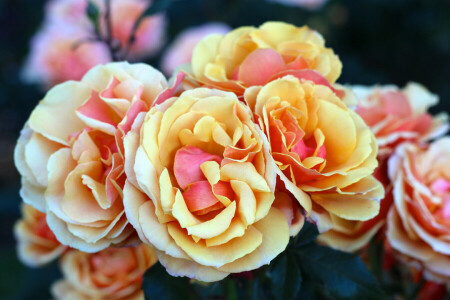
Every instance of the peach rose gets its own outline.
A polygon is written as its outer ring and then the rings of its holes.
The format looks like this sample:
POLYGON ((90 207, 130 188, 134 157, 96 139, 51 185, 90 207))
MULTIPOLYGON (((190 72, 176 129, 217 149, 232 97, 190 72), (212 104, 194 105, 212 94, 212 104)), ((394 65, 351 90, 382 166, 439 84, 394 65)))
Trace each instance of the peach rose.
POLYGON ((384 231, 388 212, 393 202, 392 195, 392 186, 387 176, 387 160, 379 160, 379 166, 375 169, 374 176, 377 179, 382 183, 385 189, 385 196, 380 202, 380 212, 373 218, 366 221, 352 221, 340 222, 328 231, 323 233, 318 236, 317 240, 323 244, 342 251, 353 252, 363 249, 379 231, 384 231))
POLYGON ((25 82, 42 84, 45 88, 49 88, 59 83, 70 80, 80 80, 87 71, 98 64, 103 64, 112 61, 107 47, 101 43, 84 43, 75 48, 76 44, 82 39, 86 39, 89 35, 87 32, 71 24, 64 22, 56 22, 45 26, 32 38, 30 54, 26 61, 22 71, 22 76, 25 82))
POLYGON ((443 134, 448 130, 447 115, 444 113, 436 117, 432 117, 427 111, 430 106, 438 104, 438 97, 431 93, 418 83, 409 83, 404 89, 400 89, 395 86, 377 86, 373 87, 353 86, 352 89, 358 99, 358 103, 356 111, 371 128, 377 139, 380 150, 379 152, 380 156, 386 156, 392 153, 399 144, 404 141, 423 142, 430 140, 443 134))
POLYGON ((432 143, 426 149, 418 145, 406 143, 398 147, 393 155, 389 160, 389 175, 393 183, 393 192, 394 204, 389 212, 388 219, 387 239, 392 247, 398 254, 399 258, 423 267, 425 279, 446 283, 450 289, 450 166, 450 137, 444 137, 432 143))
POLYGON ((58 241, 53 233, 49 228, 46 221, 46 215, 27 204, 22 204, 22 219, 16 222, 14 227, 14 231, 18 244, 18 255, 21 261, 28 266, 34 267, 46 264, 59 257, 67 248, 58 241))
POLYGON ((22 185, 21 194, 25 202, 46 213, 48 225, 61 243, 86 252, 95 252, 114 244, 124 243, 133 233, 133 228, 129 225, 124 212, 122 197, 125 180, 124 163, 123 137, 131 129, 131 125, 139 113, 147 111, 158 96, 167 94, 167 81, 160 72, 147 65, 141 64, 112 63, 98 66, 89 71, 80 82, 71 81, 58 85, 49 91, 32 113, 23 130, 16 147, 15 158, 16 165, 22 176, 22 185))
POLYGON ((289 75, 262 86, 248 88, 243 96, 254 113, 257 121, 268 137, 272 155, 278 167, 277 171, 282 183, 276 187, 282 190, 289 191, 306 211, 316 222, 321 232, 353 220, 369 220, 379 213, 379 201, 384 195, 383 185, 375 179, 372 174, 377 166, 377 144, 375 138, 359 116, 345 105, 331 89, 325 86, 289 75))
POLYGON ((381 202, 380 214, 373 219, 365 222, 353 221, 336 227, 320 236, 319 240, 332 247, 347 251, 355 251, 363 248, 385 223, 388 211, 392 203, 391 186, 387 176, 387 158, 402 142, 409 141, 421 143, 447 132, 448 126, 446 121, 447 117, 445 113, 433 118, 427 111, 430 106, 438 103, 437 96, 430 93, 423 87, 416 83, 409 83, 402 91, 393 86, 370 87, 354 86, 353 90, 359 99, 356 111, 371 128, 377 138, 380 148, 378 158, 380 166, 376 172, 387 189, 386 197, 381 202))
MULTIPOLYGON (((157 53, 165 43, 166 17, 162 14, 158 14, 145 17, 141 23, 136 34, 136 40, 129 52, 128 59, 136 60, 140 58, 151 56, 157 53)), ((136 21, 148 6, 152 5, 152 1, 148 0, 111 0, 111 21, 113 37, 119 41, 122 47, 128 44, 132 29, 136 21)), ((92 27, 85 13, 88 2, 87 0, 53 0, 47 7, 47 18, 50 22, 54 20, 68 22, 83 29, 88 32, 92 32, 92 27)), ((93 4, 99 8, 100 14, 100 30, 103 35, 107 34, 106 25, 103 18, 106 10, 104 0, 92 0, 93 4)))
POLYGON ((323 37, 317 32, 310 29, 306 26, 300 27, 280 22, 266 22, 258 28, 250 27, 240 27, 225 35, 211 35, 203 39, 194 50, 192 58, 192 79, 201 84, 215 87, 220 89, 233 91, 241 95, 246 87, 265 84, 270 81, 288 74, 319 80, 326 85, 333 84, 341 74, 342 64, 331 48, 326 48, 323 37))
POLYGON ((174 40, 166 51, 162 59, 161 68, 165 74, 170 75, 180 66, 191 62, 192 53, 196 45, 205 37, 212 34, 226 34, 231 30, 229 26, 223 23, 207 23, 200 26, 189 28, 181 32, 174 40))
POLYGON ((90 254, 75 250, 70 251, 62 257, 60 264, 64 279, 55 282, 52 287, 52 294, 56 299, 73 300, 117 300, 121 299, 126 300, 136 299, 144 300, 144 294, 141 289, 144 272, 157 262, 157 258, 154 250, 147 245, 141 244, 140 246, 124 248, 108 248, 97 253, 90 254))
POLYGON ((142 124, 135 123, 125 139, 127 181, 124 190, 124 201, 127 217, 138 233, 142 241, 155 247, 160 261, 172 276, 186 276, 207 282, 220 280, 230 273, 252 270, 268 263, 286 248, 289 238, 289 227, 285 215, 273 205, 276 174, 274 163, 270 155, 266 138, 252 120, 250 111, 237 98, 235 94, 211 89, 199 88, 182 93, 179 98, 173 98, 151 109, 142 124))

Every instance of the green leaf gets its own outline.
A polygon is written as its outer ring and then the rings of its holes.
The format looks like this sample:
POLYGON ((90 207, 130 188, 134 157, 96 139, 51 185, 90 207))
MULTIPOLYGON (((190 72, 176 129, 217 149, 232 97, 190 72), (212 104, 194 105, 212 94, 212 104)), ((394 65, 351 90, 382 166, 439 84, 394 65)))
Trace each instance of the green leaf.
POLYGON ((143 287, 145 294, 145 298, 149 300, 167 300, 190 299, 198 299, 191 294, 190 284, 188 279, 184 277, 173 277, 167 273, 163 266, 159 263, 157 263, 148 270, 144 276, 143 287))
POLYGON ((250 300, 266 300, 270 299, 268 295, 265 293, 263 284, 261 278, 257 277, 249 281, 250 287, 250 294, 248 298, 250 300))
POLYGON ((327 247, 312 243, 295 250, 295 253, 299 259, 304 276, 315 282, 321 283, 324 289, 336 298, 347 299, 382 299, 384 294, 376 280, 358 256, 340 251, 327 247))
POLYGON ((91 0, 89 0, 88 3, 86 10, 86 13, 90 21, 94 26, 97 30, 99 26, 99 18, 100 14, 99 9, 91 0))
POLYGON ((314 224, 307 222, 305 222, 305 223, 298 235, 293 240, 294 247, 297 248, 308 244, 314 241, 317 237, 319 233, 317 228, 314 224))
POLYGON ((382 269, 383 263, 383 258, 384 254, 383 247, 383 242, 378 240, 378 236, 375 236, 370 242, 368 251, 369 253, 369 259, 370 269, 372 273, 379 281, 381 280, 383 271, 382 269))
POLYGON ((302 281, 302 276, 295 256, 289 252, 285 252, 280 255, 271 263, 269 267, 270 281, 271 292, 274 298, 278 300, 290 299, 294 299, 298 293, 300 289, 302 281))
POLYGON ((224 287, 225 297, 227 300, 238 300, 237 290, 236 289, 236 285, 233 279, 229 278, 227 278, 223 280, 224 287))

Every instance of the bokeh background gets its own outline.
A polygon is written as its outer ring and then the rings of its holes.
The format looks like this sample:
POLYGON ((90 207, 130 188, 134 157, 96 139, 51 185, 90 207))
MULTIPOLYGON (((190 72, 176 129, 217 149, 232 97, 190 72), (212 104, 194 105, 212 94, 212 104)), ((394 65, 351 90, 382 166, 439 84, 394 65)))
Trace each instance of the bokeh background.
MULTIPOLYGON (((423 84, 440 97, 440 104, 432 109, 433 113, 450 110, 450 1, 446 0, 340 0, 329 1, 322 7, 312 11, 300 7, 288 6, 264 0, 174 0, 167 11, 169 20, 168 33, 168 44, 182 29, 212 21, 224 22, 233 27, 245 25, 258 25, 268 20, 280 20, 299 25, 306 24, 322 33, 327 41, 327 46, 332 47, 342 60, 344 67, 339 82, 343 83, 371 85, 376 84, 395 84, 403 87, 408 81, 415 81, 423 84)), ((0 299, 49 299, 49 285, 60 276, 55 264, 43 269, 29 269, 22 265, 16 257, 14 236, 12 230, 13 225, 20 215, 19 207, 21 201, 19 197, 20 177, 14 166, 13 157, 14 146, 20 130, 33 108, 45 93, 40 87, 24 84, 20 78, 20 68, 29 50, 29 41, 42 22, 46 0, 0 0, 0 299)), ((146 62, 158 67, 160 55, 146 62)))

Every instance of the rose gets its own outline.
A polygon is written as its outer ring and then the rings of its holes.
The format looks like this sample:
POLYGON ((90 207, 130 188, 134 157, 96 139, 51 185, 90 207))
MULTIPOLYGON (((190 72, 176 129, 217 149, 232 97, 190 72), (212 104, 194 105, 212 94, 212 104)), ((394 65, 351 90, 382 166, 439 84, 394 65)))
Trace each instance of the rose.
POLYGON ((353 90, 359 99, 356 111, 371 128, 377 138, 380 148, 378 159, 380 165, 376 172, 377 178, 382 181, 387 189, 386 197, 382 200, 380 212, 374 219, 364 222, 355 221, 346 223, 345 226, 336 227, 320 236, 319 240, 332 247, 347 251, 355 251, 363 248, 385 223, 388 211, 392 203, 391 185, 387 176, 387 160, 392 152, 402 143, 406 141, 421 143, 445 133, 448 127, 446 113, 433 118, 427 111, 428 107, 437 103, 437 97, 429 92, 423 87, 416 83, 409 83, 402 91, 394 86, 370 87, 354 86, 353 90))
MULTIPOLYGON (((122 48, 126 48, 129 42, 132 29, 138 19, 153 2, 148 0, 111 0, 110 13, 111 30, 112 38, 116 40, 122 48)), ((164 44, 165 39, 166 19, 162 13, 150 16, 145 16, 141 22, 136 32, 135 41, 129 51, 128 59, 132 58, 134 60, 156 54, 164 44)), ((47 23, 64 21, 81 28, 89 28, 90 22, 85 12, 88 4, 88 0, 53 0, 47 7, 46 11, 47 23)), ((92 0, 92 3, 99 8, 100 17, 99 21, 100 33, 104 36, 108 35, 107 23, 103 17, 106 12, 105 1, 101 0, 92 0)))
POLYGON ((22 207, 22 219, 16 222, 14 227, 14 231, 18 244, 18 255, 21 261, 25 264, 32 267, 44 265, 59 257, 67 248, 66 246, 62 245, 58 241, 46 223, 46 215, 29 205, 23 204, 22 207))
POLYGON ((157 262, 156 254, 153 249, 147 245, 141 244, 140 246, 124 248, 109 248, 93 254, 83 252, 75 250, 70 251, 62 257, 60 264, 64 279, 55 282, 52 287, 52 294, 57 299, 85 300, 94 299, 109 299, 113 300, 124 299, 144 299, 144 294, 141 288, 144 272, 157 262))
POLYGON ((317 239, 321 243, 336 249, 349 252, 354 252, 363 249, 369 242, 379 231, 383 231, 388 212, 393 202, 392 195, 392 187, 388 178, 387 177, 387 160, 379 160, 379 165, 375 170, 374 177, 382 183, 385 189, 385 196, 380 202, 380 212, 373 218, 366 221, 348 221, 337 224, 330 230, 319 235, 317 239))
POLYGON ((277 170, 283 184, 276 187, 290 192, 317 223, 319 231, 323 232, 335 226, 340 226, 351 220, 369 220, 379 213, 379 201, 384 195, 383 186, 371 175, 377 166, 377 146, 375 138, 359 116, 345 105, 330 88, 307 80, 301 80, 290 75, 271 82, 262 87, 261 86, 248 88, 243 97, 254 113, 257 121, 268 137, 272 155, 278 167, 277 170))
POLYGON ((22 72, 23 78, 26 82, 43 84, 47 88, 51 87, 56 84, 69 80, 80 80, 87 71, 96 65, 106 63, 111 60, 107 47, 101 43, 84 43, 77 45, 77 43, 88 37, 88 33, 74 25, 64 22, 55 22, 46 25, 32 38, 30 54, 23 68, 22 72))
POLYGON ((175 39, 164 54, 161 64, 161 68, 164 73, 168 75, 172 74, 176 68, 188 63, 191 62, 192 53, 196 44, 200 42, 205 37, 212 34, 225 34, 231 30, 228 25, 221 23, 207 23, 200 26, 189 28, 179 33, 175 39))
POLYGON ((272 80, 288 74, 300 75, 314 78, 327 85, 335 83, 341 72, 342 64, 331 48, 325 48, 323 39, 321 35, 305 26, 300 28, 292 25, 280 22, 266 22, 258 28, 250 27, 241 27, 232 31, 224 36, 220 35, 211 35, 203 39, 194 50, 192 58, 192 72, 191 77, 194 81, 204 85, 212 86, 224 90, 231 90, 241 95, 246 87, 257 85, 263 85, 272 80))
MULTIPOLYGON (((157 15, 145 16, 139 25, 136 34, 134 42, 129 50, 128 59, 137 60, 145 57, 154 56, 163 47, 166 37, 166 19, 164 14, 155 14, 157 15)), ((113 37, 119 41, 122 48, 126 49, 133 27, 138 19, 153 2, 146 0, 115 0, 111 2, 112 29, 113 37)), ((105 12, 104 1, 97 1, 97 5, 105 12)), ((102 25, 103 34, 107 34, 106 24, 102 25)))
POLYGON ((286 248, 289 238, 289 228, 286 218, 281 211, 273 206, 276 174, 274 164, 269 152, 266 138, 253 122, 248 108, 239 102, 235 94, 211 89, 199 88, 182 93, 179 98, 173 98, 151 109, 141 124, 137 120, 125 139, 126 166, 127 180, 124 190, 124 203, 127 217, 138 233, 142 241, 155 247, 160 261, 173 276, 186 276, 203 281, 217 281, 232 273, 252 270, 268 263, 286 248))
POLYGON ((16 165, 22 176, 22 185, 21 194, 24 201, 47 214, 48 225, 61 243, 86 252, 95 252, 114 244, 126 243, 133 233, 133 228, 129 225, 123 209, 122 192, 125 180, 123 138, 140 112, 147 111, 158 96, 168 96, 166 80, 161 73, 144 64, 113 63, 96 67, 87 73, 80 82, 71 81, 57 86, 50 90, 32 113, 22 132, 16 148, 15 159, 16 165))
POLYGON ((424 270, 424 275, 426 279, 450 284, 450 176, 449 172, 450 158, 450 137, 444 137, 432 143, 426 148, 416 145, 407 143, 398 147, 393 155, 389 160, 389 175, 393 183, 393 193, 394 203, 388 215, 388 221, 387 238, 392 247, 397 253, 399 258, 420 265, 424 270))
POLYGON ((392 153, 396 146, 405 141, 418 142, 425 142, 444 134, 448 129, 447 116, 444 112, 438 116, 433 118, 427 111, 430 106, 438 104, 438 97, 427 90, 422 86, 416 83, 409 83, 403 90, 395 86, 377 86, 373 87, 357 86, 351 87, 358 99, 358 103, 356 111, 371 128, 376 137, 380 148, 379 152, 380 156, 386 156, 392 153))

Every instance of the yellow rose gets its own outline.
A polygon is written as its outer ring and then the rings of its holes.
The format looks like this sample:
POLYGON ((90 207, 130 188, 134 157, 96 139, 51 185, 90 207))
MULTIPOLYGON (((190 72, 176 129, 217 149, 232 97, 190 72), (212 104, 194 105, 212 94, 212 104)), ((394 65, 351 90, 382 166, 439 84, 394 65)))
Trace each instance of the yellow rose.
POLYGON ((21 261, 28 266, 34 267, 46 264, 59 257, 67 248, 58 241, 46 223, 46 215, 27 204, 22 204, 22 212, 23 218, 16 222, 14 227, 14 231, 18 244, 18 255, 21 261))
POLYGON ((160 72, 144 64, 113 63, 102 66, 97 66, 87 73, 80 82, 70 81, 57 86, 50 90, 32 113, 23 130, 16 147, 15 162, 22 176, 22 184, 21 195, 24 202, 47 214, 47 223, 61 243, 86 252, 94 252, 105 248, 112 244, 124 243, 134 232, 133 227, 129 225, 123 208, 122 191, 125 180, 123 149, 123 137, 131 129, 131 125, 141 112, 146 112, 158 96, 167 86, 166 80, 160 72))
POLYGON ((414 263, 424 270, 425 277, 429 280, 443 282, 450 288, 450 146, 450 137, 444 137, 430 144, 427 149, 413 144, 404 144, 398 147, 393 155, 389 160, 389 176, 393 184, 393 192, 394 204, 389 213, 387 221, 388 226, 387 233, 387 239, 400 258, 414 263))
POLYGON ((60 264, 64 279, 55 282, 52 287, 52 294, 56 299, 73 300, 139 300, 144 300, 144 294, 141 289, 144 272, 157 262, 157 258, 154 250, 147 245, 141 244, 140 246, 123 248, 109 248, 93 254, 83 252, 75 250, 70 251, 62 257, 60 264))
POLYGON ((345 105, 330 88, 288 75, 262 86, 247 88, 244 98, 254 113, 257 121, 268 137, 273 158, 278 166, 277 170, 283 184, 278 185, 277 189, 288 191, 298 200, 301 205, 317 224, 321 232, 353 220, 369 220, 379 213, 379 201, 384 195, 383 186, 371 175, 377 166, 377 144, 374 136, 359 116, 345 105))
POLYGON ((324 40, 320 34, 306 26, 300 27, 280 22, 266 22, 258 28, 250 27, 240 27, 225 35, 211 35, 205 38, 195 47, 192 58, 192 79, 201 84, 215 87, 222 90, 235 91, 240 97, 247 86, 263 85, 270 81, 288 74, 292 74, 301 77, 313 78, 328 85, 334 83, 341 73, 342 65, 339 59, 330 48, 326 48, 324 40))
POLYGON ((124 190, 124 203, 127 217, 138 233, 142 241, 155 247, 160 261, 173 276, 186 276, 203 281, 217 281, 232 273, 252 270, 268 263, 286 248, 289 238, 289 229, 285 214, 273 206, 276 175, 274 163, 270 155, 266 138, 252 120, 250 111, 237 98, 235 94, 212 89, 200 88, 184 92, 179 98, 173 98, 154 108, 147 114, 142 124, 135 123, 125 139, 127 181, 124 190))

